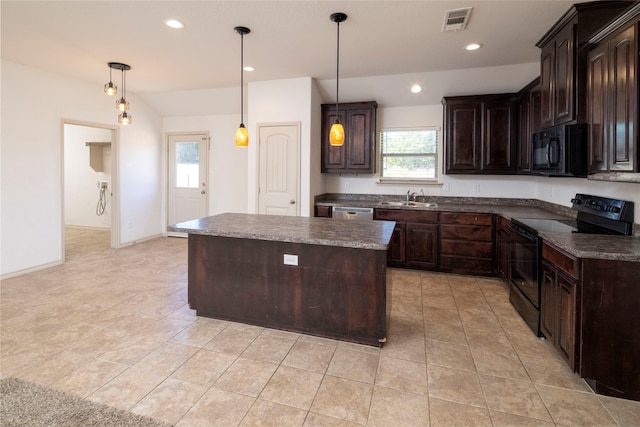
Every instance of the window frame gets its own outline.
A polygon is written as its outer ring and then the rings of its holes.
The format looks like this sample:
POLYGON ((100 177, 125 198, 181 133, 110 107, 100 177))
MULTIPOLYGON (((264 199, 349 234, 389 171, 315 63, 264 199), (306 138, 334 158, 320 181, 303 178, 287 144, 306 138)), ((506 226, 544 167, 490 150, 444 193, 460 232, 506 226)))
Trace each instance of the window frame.
MULTIPOLYGON (((441 175, 438 170, 439 169, 441 153, 440 147, 441 143, 442 131, 440 126, 417 126, 413 127, 383 128, 378 133, 378 148, 379 160, 378 164, 379 168, 379 183, 385 184, 406 183, 437 184, 441 184, 441 175), (389 157, 389 155, 383 153, 383 148, 382 137, 385 132, 396 132, 399 131, 435 131, 437 140, 435 153, 411 153, 408 155, 417 156, 434 157, 434 178, 407 178, 383 177, 384 170, 383 166, 385 157, 389 157)), ((405 157, 407 154, 403 154, 405 157)))

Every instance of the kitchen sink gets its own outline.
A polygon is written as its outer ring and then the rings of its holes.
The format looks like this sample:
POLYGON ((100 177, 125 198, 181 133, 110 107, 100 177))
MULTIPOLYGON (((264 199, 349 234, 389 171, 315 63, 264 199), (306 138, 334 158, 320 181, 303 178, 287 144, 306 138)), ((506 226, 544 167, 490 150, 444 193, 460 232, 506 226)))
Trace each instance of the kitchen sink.
POLYGON ((418 207, 437 207, 437 203, 428 202, 406 201, 382 201, 377 204, 380 206, 397 206, 418 207))

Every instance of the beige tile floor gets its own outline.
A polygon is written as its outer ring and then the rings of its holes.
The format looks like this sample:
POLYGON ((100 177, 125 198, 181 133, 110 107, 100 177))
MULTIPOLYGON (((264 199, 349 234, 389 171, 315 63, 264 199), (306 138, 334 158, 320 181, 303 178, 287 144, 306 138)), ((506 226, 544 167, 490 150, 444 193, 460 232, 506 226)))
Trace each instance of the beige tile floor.
POLYGON ((67 262, 63 265, 5 280, 1 283, 1 377, 16 376, 112 406, 182 426, 255 426, 458 426, 640 426, 640 403, 596 395, 569 369, 547 342, 535 338, 511 307, 505 286, 498 279, 461 276, 391 269, 393 284, 393 304, 388 341, 382 349, 195 316, 186 304, 187 266, 186 239, 160 238, 117 250, 108 249, 108 232, 97 233, 79 229, 67 235, 67 262))

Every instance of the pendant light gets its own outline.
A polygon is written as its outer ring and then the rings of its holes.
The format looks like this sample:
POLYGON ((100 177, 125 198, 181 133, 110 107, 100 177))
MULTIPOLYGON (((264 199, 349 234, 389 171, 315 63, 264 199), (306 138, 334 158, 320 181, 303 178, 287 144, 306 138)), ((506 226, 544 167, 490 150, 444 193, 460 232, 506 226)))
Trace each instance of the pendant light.
POLYGON ((337 49, 336 72, 336 99, 335 120, 329 132, 330 146, 342 146, 344 142, 345 131, 339 120, 339 113, 338 109, 339 99, 339 50, 340 44, 339 39, 340 29, 340 23, 345 21, 347 19, 347 15, 343 13, 334 13, 330 15, 330 19, 337 24, 337 49))
POLYGON ((235 137, 235 142, 236 146, 241 147, 247 147, 249 140, 248 132, 244 125, 243 120, 243 74, 244 70, 243 65, 243 41, 244 35, 250 33, 250 29, 242 26, 238 26, 233 29, 241 35, 241 68, 240 66, 241 74, 241 122, 236 132, 235 137))
POLYGON ((128 114, 129 104, 126 100, 126 82, 125 71, 132 69, 129 65, 117 62, 109 62, 108 65, 110 69, 110 80, 105 86, 104 92, 109 95, 113 95, 117 93, 117 87, 112 82, 112 72, 111 70, 116 69, 121 71, 122 83, 122 97, 116 101, 116 109, 121 112, 118 117, 118 123, 125 125, 131 124, 132 117, 129 112, 128 114))
POLYGON ((110 96, 117 94, 117 86, 112 83, 112 70, 111 63, 109 64, 110 70, 109 68, 110 74, 110 78, 109 83, 105 84, 104 89, 104 93, 110 96))

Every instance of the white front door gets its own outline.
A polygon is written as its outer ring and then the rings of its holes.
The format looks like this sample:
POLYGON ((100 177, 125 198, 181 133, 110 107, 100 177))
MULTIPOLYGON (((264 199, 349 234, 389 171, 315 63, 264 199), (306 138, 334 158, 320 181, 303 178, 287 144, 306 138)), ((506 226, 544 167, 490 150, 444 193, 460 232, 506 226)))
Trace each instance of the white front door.
MULTIPOLYGON (((172 134, 168 136, 168 225, 199 218, 206 217, 208 212, 208 165, 209 139, 207 134, 172 134)), ((173 236, 181 234, 168 233, 173 236)))
POLYGON ((286 125, 259 125, 259 180, 258 213, 264 214, 298 216, 300 212, 299 203, 299 180, 300 162, 299 158, 300 144, 300 129, 298 124, 286 125))

